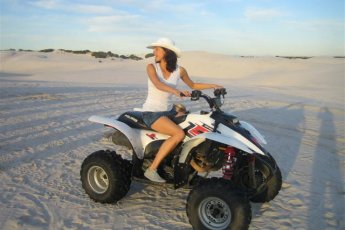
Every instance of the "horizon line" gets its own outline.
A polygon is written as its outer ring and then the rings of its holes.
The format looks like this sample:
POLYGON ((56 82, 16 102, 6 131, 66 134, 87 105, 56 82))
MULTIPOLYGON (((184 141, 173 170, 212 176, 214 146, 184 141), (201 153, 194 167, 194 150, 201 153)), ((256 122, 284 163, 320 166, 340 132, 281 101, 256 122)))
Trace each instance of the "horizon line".
MULTIPOLYGON (((183 51, 182 54, 184 53, 199 52, 203 52, 211 54, 215 54, 227 56, 240 57, 245 57, 249 58, 252 57, 269 57, 290 58, 296 58, 307 59, 315 57, 326 57, 341 58, 345 58, 345 55, 278 55, 280 54, 272 55, 254 55, 232 54, 228 54, 216 52, 212 52, 204 50, 186 50, 188 51, 183 51)), ((35 50, 37 49, 8 48, 6 49, 0 49, 0 51, 6 51, 27 52, 39 52, 48 53, 60 50, 61 51, 68 53, 81 54, 85 54, 83 53, 75 53, 77 52, 81 52, 94 53, 98 52, 109 53, 109 52, 113 54, 120 55, 130 56, 131 55, 142 55, 145 53, 140 53, 120 54, 114 53, 111 51, 107 51, 99 50, 95 51, 87 49, 80 49, 74 50, 61 48, 55 49, 57 48, 50 48, 35 50), (46 51, 48 50, 53 50, 51 51, 46 51), (72 51, 70 52, 67 51, 72 51)), ((152 51, 144 54, 147 55, 152 54, 153 57, 152 51)))

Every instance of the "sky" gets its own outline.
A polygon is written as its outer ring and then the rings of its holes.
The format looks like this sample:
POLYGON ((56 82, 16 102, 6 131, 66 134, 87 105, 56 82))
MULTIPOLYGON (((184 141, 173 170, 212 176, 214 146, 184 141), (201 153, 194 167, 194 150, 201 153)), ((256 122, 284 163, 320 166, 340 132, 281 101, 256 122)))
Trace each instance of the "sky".
POLYGON ((109 51, 119 54, 139 54, 151 52, 145 47, 161 37, 168 37, 174 40, 177 46, 183 51, 203 51, 233 55, 242 55, 265 56, 269 55, 310 56, 344 56, 344 0, 193 0, 99 0, 95 1, 87 0, 0 0, 0 49, 28 49, 37 50, 50 48, 61 49, 101 51, 109 51))

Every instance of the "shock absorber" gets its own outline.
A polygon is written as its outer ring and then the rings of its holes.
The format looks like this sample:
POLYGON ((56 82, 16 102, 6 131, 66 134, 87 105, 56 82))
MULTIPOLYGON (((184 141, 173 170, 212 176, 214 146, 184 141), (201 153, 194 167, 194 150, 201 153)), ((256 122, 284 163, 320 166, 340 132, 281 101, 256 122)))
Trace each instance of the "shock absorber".
POLYGON ((228 147, 224 149, 224 163, 222 168, 223 176, 224 179, 231 180, 233 175, 234 168, 236 160, 236 156, 235 158, 236 152, 234 147, 228 146, 228 147))

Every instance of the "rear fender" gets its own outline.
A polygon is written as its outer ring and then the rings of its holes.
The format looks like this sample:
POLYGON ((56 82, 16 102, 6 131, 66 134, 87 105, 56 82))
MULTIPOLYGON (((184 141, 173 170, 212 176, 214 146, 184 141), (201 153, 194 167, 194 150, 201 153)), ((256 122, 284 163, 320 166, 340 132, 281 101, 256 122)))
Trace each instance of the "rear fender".
POLYGON ((185 162, 188 155, 194 147, 195 147, 202 143, 207 139, 203 137, 199 137, 201 138, 193 138, 189 140, 183 144, 182 149, 179 160, 179 163, 187 163, 185 162))
POLYGON ((125 135, 128 139, 132 147, 132 148, 139 159, 143 159, 144 154, 143 153, 143 149, 141 141, 141 138, 138 138, 139 134, 140 136, 139 130, 137 130, 133 129, 124 123, 119 121, 114 118, 110 118, 98 116, 91 116, 88 120, 92 122, 99 123, 104 125, 109 126, 119 131, 125 135))

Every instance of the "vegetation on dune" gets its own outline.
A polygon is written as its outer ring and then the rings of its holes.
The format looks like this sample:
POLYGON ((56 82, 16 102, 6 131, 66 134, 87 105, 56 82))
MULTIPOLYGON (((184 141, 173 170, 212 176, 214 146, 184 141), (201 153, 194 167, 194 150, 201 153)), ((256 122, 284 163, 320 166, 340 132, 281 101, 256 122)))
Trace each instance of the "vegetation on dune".
MULTIPOLYGON (((144 59, 133 54, 129 55, 128 56, 124 55, 115 54, 110 51, 106 52, 101 51, 93 52, 89 50, 73 50, 59 49, 59 51, 62 51, 67 53, 80 54, 92 54, 90 55, 96 58, 107 58, 111 57, 113 61, 114 59, 112 58, 117 58, 134 60, 138 61, 144 59)), ((43 49, 38 51, 41 52, 47 53, 55 51, 56 50, 52 49, 48 48, 50 49, 43 49)), ((18 51, 23 52, 32 52, 35 50, 30 50, 18 49, 18 51)), ((8 51, 16 51, 16 49, 8 49, 8 51)))
POLYGON ((149 58, 154 56, 154 54, 153 53, 149 53, 145 55, 145 58, 149 58))
POLYGON ((313 57, 301 56, 275 56, 279 58, 295 59, 309 59, 313 57))
POLYGON ((89 50, 81 50, 77 51, 79 50, 75 51, 71 50, 60 49, 60 50, 68 53, 81 54, 87 54, 92 52, 89 50))
POLYGON ((39 51, 40 52, 47 52, 45 53, 49 52, 53 52, 55 50, 53 49, 44 49, 39 51))
POLYGON ((91 55, 92 56, 96 58, 107 58, 108 56, 109 55, 105 52, 99 51, 97 52, 92 52, 91 55))
POLYGON ((33 50, 31 50, 27 49, 29 50, 19 49, 19 51, 28 52, 33 52, 33 50))
POLYGON ((90 54, 96 58, 105 58, 112 57, 125 59, 138 60, 142 60, 142 58, 137 56, 133 54, 129 56, 115 54, 110 51, 106 52, 100 51, 96 52, 93 52, 90 54))
POLYGON ((136 60, 141 60, 143 59, 139 57, 133 54, 129 56, 129 59, 136 60))

